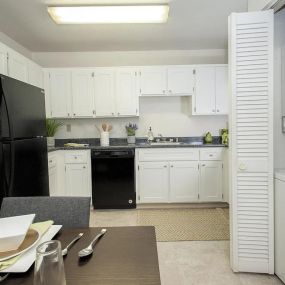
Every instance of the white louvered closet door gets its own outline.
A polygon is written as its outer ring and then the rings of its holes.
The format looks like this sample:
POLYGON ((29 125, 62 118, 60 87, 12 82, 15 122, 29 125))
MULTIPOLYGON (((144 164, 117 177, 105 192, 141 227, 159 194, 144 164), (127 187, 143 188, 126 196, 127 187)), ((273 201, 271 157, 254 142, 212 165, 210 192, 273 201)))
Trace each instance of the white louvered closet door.
POLYGON ((273 12, 269 11, 242 13, 233 13, 229 19, 229 53, 231 97, 230 128, 230 151, 231 185, 231 261, 233 271, 244 272, 274 273, 274 244, 273 195, 273 12))

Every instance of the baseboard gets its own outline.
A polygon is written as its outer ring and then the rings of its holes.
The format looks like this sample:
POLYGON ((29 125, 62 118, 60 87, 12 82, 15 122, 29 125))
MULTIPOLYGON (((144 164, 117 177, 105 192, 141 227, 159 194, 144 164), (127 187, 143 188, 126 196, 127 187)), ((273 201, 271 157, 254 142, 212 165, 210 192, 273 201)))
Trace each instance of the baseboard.
POLYGON ((161 203, 141 204, 137 204, 137 209, 161 209, 180 208, 224 208, 228 208, 229 206, 229 204, 225 202, 218 202, 216 203, 171 203, 167 204, 165 203, 161 203))

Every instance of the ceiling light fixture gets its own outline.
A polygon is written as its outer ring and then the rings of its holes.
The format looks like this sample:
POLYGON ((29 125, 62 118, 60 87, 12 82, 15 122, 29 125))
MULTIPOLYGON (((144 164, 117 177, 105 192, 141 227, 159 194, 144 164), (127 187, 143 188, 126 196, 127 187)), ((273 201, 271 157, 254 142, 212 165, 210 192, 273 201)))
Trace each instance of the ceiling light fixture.
POLYGON ((136 23, 162 23, 166 22, 168 18, 169 6, 167 5, 145 5, 139 6, 134 6, 68 6, 48 7, 48 12, 54 21, 59 24, 103 24, 136 23))

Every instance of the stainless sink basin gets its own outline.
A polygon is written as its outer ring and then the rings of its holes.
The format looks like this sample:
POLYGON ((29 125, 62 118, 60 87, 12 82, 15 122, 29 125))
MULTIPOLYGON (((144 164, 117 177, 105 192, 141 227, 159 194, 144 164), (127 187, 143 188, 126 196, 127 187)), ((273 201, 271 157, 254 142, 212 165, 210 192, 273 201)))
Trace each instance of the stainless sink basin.
POLYGON ((159 146, 168 145, 181 145, 185 143, 181 142, 173 142, 166 141, 162 142, 151 142, 150 145, 155 145, 159 146))

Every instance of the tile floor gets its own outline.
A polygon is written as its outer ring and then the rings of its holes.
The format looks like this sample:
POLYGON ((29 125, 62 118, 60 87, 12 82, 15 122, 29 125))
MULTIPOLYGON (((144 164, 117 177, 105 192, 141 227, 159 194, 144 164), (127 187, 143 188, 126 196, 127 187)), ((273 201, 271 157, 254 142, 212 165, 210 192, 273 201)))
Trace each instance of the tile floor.
MULTIPOLYGON (((260 274, 248 274, 242 273, 236 274, 230 269, 229 258, 229 241, 184 241, 182 242, 158 242, 157 244, 162 285, 280 285, 284 284, 277 278, 278 277, 260 274)), ((95 211, 91 210, 90 226, 137 226, 137 210, 103 210, 95 211)))

